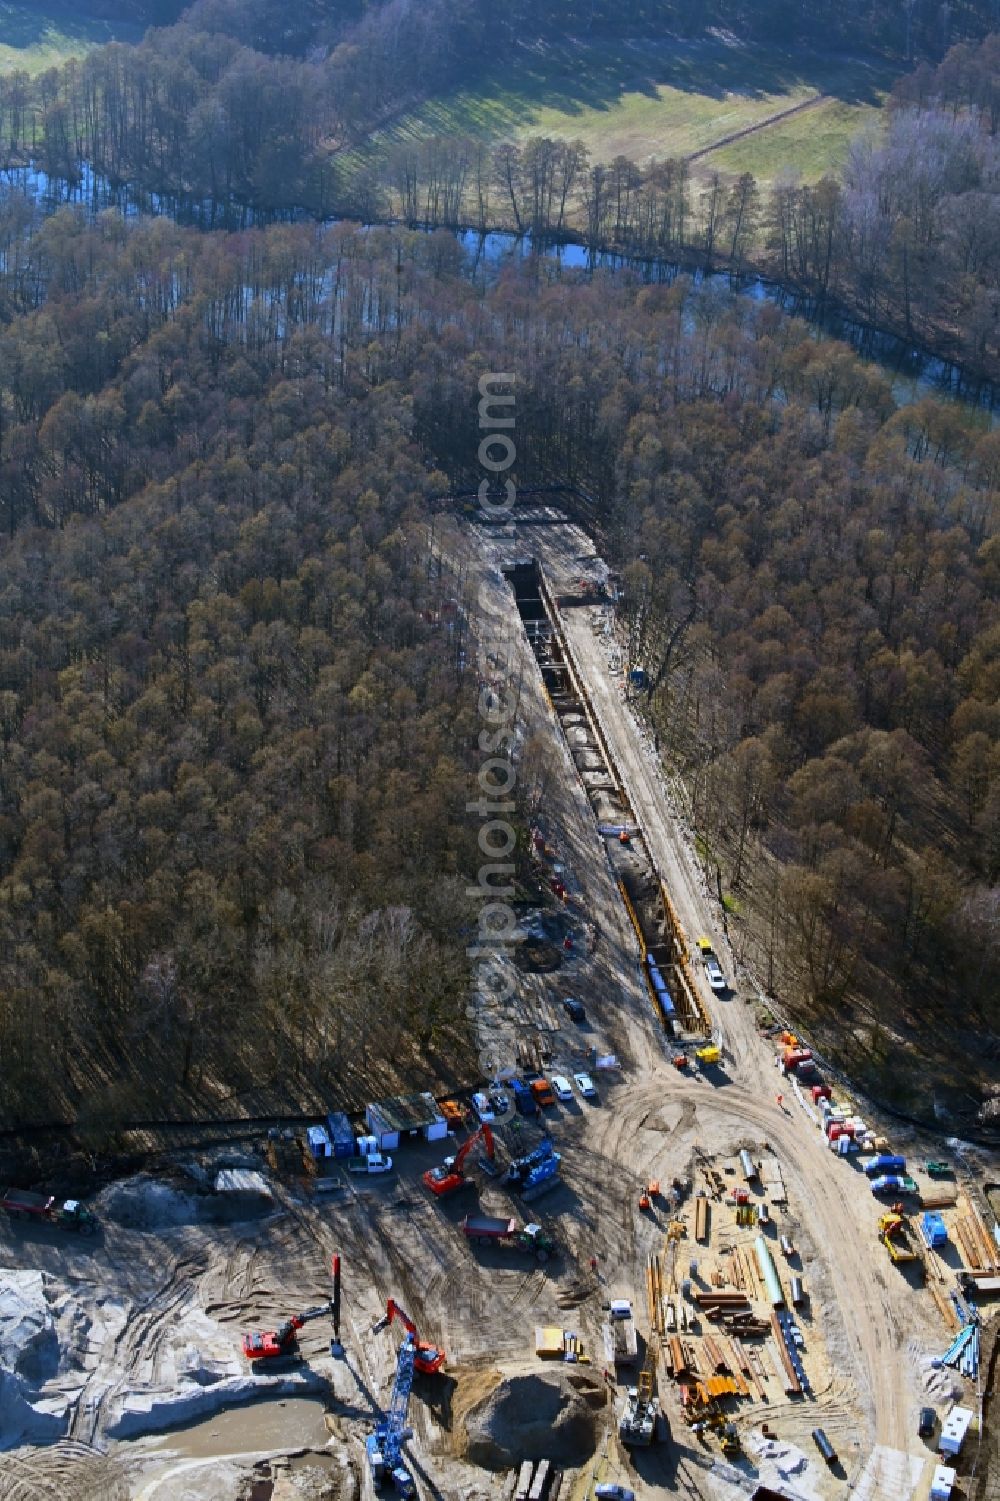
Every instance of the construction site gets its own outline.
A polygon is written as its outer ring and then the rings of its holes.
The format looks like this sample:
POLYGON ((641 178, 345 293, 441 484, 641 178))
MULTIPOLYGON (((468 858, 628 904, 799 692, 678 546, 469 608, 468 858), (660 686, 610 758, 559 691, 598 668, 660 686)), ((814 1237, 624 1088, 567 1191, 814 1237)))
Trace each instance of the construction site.
POLYGON ((482 1075, 452 1100, 410 1096, 244 1143, 157 1159, 146 1174, 110 1184, 88 1204, 9 1202, 0 1230, 0 1497, 136 1497, 144 1501, 314 1501, 397 1495, 457 1501, 551 1501, 664 1496, 800 1501, 984 1501, 997 1494, 995 1372, 1000 1249, 994 1205, 1000 1173, 986 1152, 884 1118, 831 1073, 779 1016, 763 1021, 758 984, 734 962, 716 893, 704 882, 681 800, 633 703, 608 570, 579 521, 548 497, 524 500, 506 529, 445 507, 435 519, 433 553, 485 654, 484 689, 516 683, 517 762, 530 808, 530 881, 517 898, 518 942, 493 957, 468 1005, 482 1075))

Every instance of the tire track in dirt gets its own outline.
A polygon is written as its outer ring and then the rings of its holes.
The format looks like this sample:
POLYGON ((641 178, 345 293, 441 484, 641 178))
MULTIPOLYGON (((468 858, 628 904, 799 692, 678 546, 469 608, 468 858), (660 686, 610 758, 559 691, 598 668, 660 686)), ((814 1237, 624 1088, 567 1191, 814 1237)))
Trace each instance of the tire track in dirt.
POLYGON ((121 1327, 103 1347, 98 1361, 77 1401, 69 1427, 69 1437, 89 1443, 96 1439, 106 1407, 122 1390, 136 1382, 137 1369, 144 1363, 150 1364, 154 1377, 167 1322, 181 1305, 193 1301, 200 1273, 204 1271, 204 1259, 184 1257, 174 1262, 160 1286, 146 1299, 132 1308, 121 1327))

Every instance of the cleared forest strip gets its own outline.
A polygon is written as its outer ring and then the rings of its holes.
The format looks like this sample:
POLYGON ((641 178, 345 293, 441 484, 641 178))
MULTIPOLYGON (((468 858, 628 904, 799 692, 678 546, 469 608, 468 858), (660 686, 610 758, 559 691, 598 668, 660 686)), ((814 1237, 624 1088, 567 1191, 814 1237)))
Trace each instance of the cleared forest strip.
POLYGON ((689 154, 685 159, 689 163, 701 159, 714 152, 773 126, 792 117, 829 101, 832 96, 827 94, 817 94, 816 96, 779 111, 763 119, 722 137, 716 141, 689 154))

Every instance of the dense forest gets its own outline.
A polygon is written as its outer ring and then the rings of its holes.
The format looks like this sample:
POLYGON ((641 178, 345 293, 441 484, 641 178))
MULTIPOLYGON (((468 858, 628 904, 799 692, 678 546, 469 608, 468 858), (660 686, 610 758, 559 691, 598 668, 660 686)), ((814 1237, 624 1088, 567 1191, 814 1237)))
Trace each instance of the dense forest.
MULTIPOLYGON (((519 475, 581 482, 600 497, 606 546, 623 575, 632 648, 657 685, 649 709, 690 788, 702 845, 745 917, 740 938, 769 981, 820 1028, 836 1019, 840 1056, 870 1069, 908 1023, 934 1021, 935 1065, 984 1075, 997 1029, 995 891, 1000 870, 999 551, 1000 440, 959 408, 927 402, 897 412, 884 376, 772 308, 720 299, 681 278, 671 287, 572 277, 530 262, 485 281, 470 271, 451 236, 284 226, 228 235, 68 210, 45 218, 15 195, 5 199, 0 237, 0 495, 6 540, 0 655, 0 1030, 7 1110, 17 1117, 67 1109, 94 1079, 116 1079, 87 1106, 103 1118, 141 1114, 184 1096, 214 1103, 294 1096, 303 1080, 372 1078, 419 1047, 428 1079, 462 1067, 464 880, 476 860, 465 807, 477 692, 461 588, 436 566, 429 499, 474 474, 478 375, 490 367, 517 371, 519 475)), ((925 1061, 911 1042, 912 1073, 895 1067, 891 1085, 906 1104, 925 1061)))
POLYGON ((443 226, 499 227, 698 266, 767 267, 785 282, 924 340, 987 375, 1000 369, 999 46, 993 5, 854 3, 833 19, 811 2, 633 6, 635 26, 808 34, 831 24, 915 64, 893 91, 884 131, 855 145, 842 177, 808 185, 693 173, 689 162, 594 161, 573 141, 432 139, 361 150, 371 129, 465 71, 479 51, 538 44, 569 20, 589 35, 622 20, 603 0, 510 6, 499 24, 477 0, 281 5, 269 0, 109 0, 108 11, 156 24, 139 47, 113 45, 38 76, 0 75, 0 158, 6 166, 139 188, 159 217, 52 204, 9 186, 0 191, 0 521, 4 558, 0 645, 0 1038, 8 1119, 39 1119, 81 1110, 96 1139, 120 1121, 177 1109, 288 1108, 333 1081, 347 1100, 396 1077, 444 1084, 473 1066, 465 1030, 467 882, 477 857, 466 806, 475 740, 474 602, 441 564, 432 499, 475 481, 477 384, 484 369, 516 371, 520 479, 579 484, 596 496, 603 548, 621 575, 629 657, 649 674, 645 711, 688 803, 706 869, 724 892, 735 945, 771 989, 860 1077, 907 1109, 926 1110, 926 1083, 964 1110, 995 1070, 1000 852, 1000 438, 976 412, 928 400, 898 410, 885 374, 776 309, 699 287, 685 273, 648 286, 632 274, 567 273, 539 258, 483 270, 443 226), (234 203, 266 222, 232 233, 181 226, 168 212, 225 222, 234 203), (303 216, 394 217, 430 232, 308 223, 303 216))
POLYGON ((288 1104, 309 1068, 346 1090, 383 1056, 401 1065, 419 1048, 428 1078, 446 1041, 440 1073, 461 1065, 462 897, 457 872, 472 862, 463 756, 474 708, 459 668, 462 620, 446 614, 417 524, 424 492, 441 487, 414 441, 407 389, 390 378, 385 268, 367 244, 349 237, 330 246, 277 231, 242 245, 184 235, 160 220, 129 231, 112 216, 95 227, 61 214, 27 237, 5 224, 0 465, 6 543, 0 641, 0 851, 0 1028, 6 1113, 46 1116, 89 1086, 90 1109, 102 1116, 154 1114, 183 1090, 288 1104), (323 292, 323 276, 339 266, 340 290, 323 292))

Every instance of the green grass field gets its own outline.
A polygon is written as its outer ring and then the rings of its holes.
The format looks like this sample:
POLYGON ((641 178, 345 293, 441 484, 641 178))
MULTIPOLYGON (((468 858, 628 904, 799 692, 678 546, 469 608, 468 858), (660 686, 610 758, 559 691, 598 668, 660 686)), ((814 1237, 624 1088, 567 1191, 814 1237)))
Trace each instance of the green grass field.
POLYGON ((22 70, 34 75, 62 63, 72 56, 81 56, 94 47, 113 40, 136 42, 141 39, 143 28, 122 23, 114 23, 88 16, 84 7, 73 8, 41 4, 36 6, 0 0, 0 72, 22 70))
POLYGON ((827 172, 836 171, 843 165, 851 140, 866 127, 876 125, 881 115, 877 106, 852 105, 835 98, 825 98, 814 107, 713 152, 701 161, 727 175, 736 176, 749 170, 761 182, 772 181, 790 168, 798 172, 804 182, 816 181, 827 172))
POLYGON ((764 126, 751 135, 698 159, 697 170, 753 171, 763 182, 790 168, 811 181, 840 163, 850 137, 875 116, 892 74, 868 60, 814 55, 783 55, 713 38, 697 42, 643 41, 587 44, 568 40, 558 47, 525 49, 515 65, 426 104, 380 133, 373 144, 384 146, 398 140, 438 134, 464 134, 499 139, 542 133, 558 138, 582 140, 595 160, 609 160, 620 153, 638 161, 699 153, 750 126, 764 126), (811 100, 823 100, 800 116, 766 125, 771 116, 811 100))

